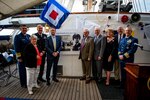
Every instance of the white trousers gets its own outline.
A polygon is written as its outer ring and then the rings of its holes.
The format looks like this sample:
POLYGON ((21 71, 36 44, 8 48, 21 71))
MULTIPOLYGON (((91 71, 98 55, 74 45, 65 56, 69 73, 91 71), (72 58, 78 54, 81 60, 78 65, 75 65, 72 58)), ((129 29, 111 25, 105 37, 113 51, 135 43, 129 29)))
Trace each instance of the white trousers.
POLYGON ((27 83, 27 85, 28 91, 32 91, 32 88, 35 86, 37 86, 37 80, 40 68, 41 67, 34 68, 30 68, 26 67, 27 83))

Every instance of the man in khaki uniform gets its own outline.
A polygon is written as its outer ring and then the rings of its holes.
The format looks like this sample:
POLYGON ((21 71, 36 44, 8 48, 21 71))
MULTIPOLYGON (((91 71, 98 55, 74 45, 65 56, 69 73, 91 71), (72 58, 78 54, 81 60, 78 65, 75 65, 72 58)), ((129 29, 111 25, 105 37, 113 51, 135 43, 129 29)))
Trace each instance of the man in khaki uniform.
POLYGON ((83 32, 83 38, 81 42, 81 45, 79 59, 83 60, 82 61, 82 64, 83 74, 82 78, 79 80, 86 80, 86 84, 90 82, 91 67, 93 53, 94 47, 94 42, 93 37, 92 39, 89 35, 89 30, 88 29, 84 29, 83 32))

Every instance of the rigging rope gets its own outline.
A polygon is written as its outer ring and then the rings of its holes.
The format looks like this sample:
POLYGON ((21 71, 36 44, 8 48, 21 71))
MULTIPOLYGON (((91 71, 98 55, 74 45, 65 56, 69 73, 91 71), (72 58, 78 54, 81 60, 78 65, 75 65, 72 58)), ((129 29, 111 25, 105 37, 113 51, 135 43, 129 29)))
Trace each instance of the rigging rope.
POLYGON ((145 0, 143 0, 144 2, 145 12, 147 12, 147 8, 146 5, 145 0))
POLYGON ((140 12, 142 12, 141 4, 139 0, 138 0, 139 8, 140 8, 140 12))
POLYGON ((133 0, 134 8, 135 8, 135 12, 139 12, 138 6, 137 5, 136 0, 133 0))

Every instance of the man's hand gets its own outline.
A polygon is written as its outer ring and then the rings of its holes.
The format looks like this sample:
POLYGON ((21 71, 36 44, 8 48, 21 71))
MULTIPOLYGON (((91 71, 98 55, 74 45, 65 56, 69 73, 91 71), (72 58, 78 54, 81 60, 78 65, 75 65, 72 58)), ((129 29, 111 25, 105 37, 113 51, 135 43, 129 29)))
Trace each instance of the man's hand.
POLYGON ((56 57, 58 56, 58 52, 53 52, 53 56, 56 57))
POLYGON ((123 55, 119 55, 119 59, 122 60, 124 59, 123 55))
POLYGON ((40 56, 43 56, 45 53, 45 51, 42 51, 40 54, 40 56))
POLYGON ((98 56, 97 60, 101 60, 101 58, 102 57, 98 56))
POLYGON ((41 52, 44 54, 47 52, 43 51, 41 52))
POLYGON ((88 58, 88 62, 89 61, 92 59, 88 58))
POLYGON ((19 60, 18 58, 18 62, 22 62, 22 61, 21 57, 19 60))
POLYGON ((43 53, 41 51, 40 56, 43 56, 43 53))

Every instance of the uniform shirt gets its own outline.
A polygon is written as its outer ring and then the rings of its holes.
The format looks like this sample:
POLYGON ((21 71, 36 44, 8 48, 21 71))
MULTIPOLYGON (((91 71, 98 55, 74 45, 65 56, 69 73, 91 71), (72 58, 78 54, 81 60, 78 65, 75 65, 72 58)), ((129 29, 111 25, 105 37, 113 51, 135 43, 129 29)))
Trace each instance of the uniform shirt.
POLYGON ((14 39, 14 49, 15 47, 16 57, 19 58, 17 59, 22 58, 22 53, 27 44, 31 43, 30 42, 30 35, 26 34, 24 35, 23 33, 19 33, 21 34, 16 35, 14 39))
POLYGON ((119 44, 118 53, 119 55, 123 55, 126 59, 130 58, 134 58, 134 53, 136 52, 137 48, 136 44, 135 46, 134 43, 138 43, 138 39, 131 36, 130 37, 126 37, 121 40, 119 44))
POLYGON ((46 51, 45 43, 47 36, 46 34, 41 34, 41 35, 37 33, 34 34, 37 36, 37 43, 39 51, 39 52, 46 51))

